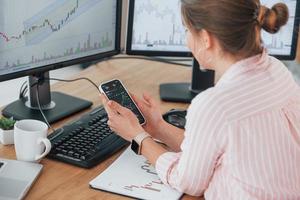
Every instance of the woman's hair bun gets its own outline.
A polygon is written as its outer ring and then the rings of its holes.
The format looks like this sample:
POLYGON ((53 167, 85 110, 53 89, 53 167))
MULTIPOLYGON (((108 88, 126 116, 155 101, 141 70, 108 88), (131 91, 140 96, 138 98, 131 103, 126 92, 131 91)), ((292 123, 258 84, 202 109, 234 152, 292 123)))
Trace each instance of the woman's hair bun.
POLYGON ((266 31, 270 33, 277 33, 283 25, 284 27, 288 21, 289 17, 289 13, 287 5, 283 3, 277 3, 270 9, 265 6, 261 6, 259 17, 259 19, 258 20, 262 28, 266 31))

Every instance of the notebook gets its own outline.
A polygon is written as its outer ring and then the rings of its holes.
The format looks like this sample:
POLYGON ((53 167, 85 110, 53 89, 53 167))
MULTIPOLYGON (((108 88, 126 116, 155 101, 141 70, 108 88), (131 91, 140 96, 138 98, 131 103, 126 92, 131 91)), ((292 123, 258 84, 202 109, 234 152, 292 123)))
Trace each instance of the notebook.
POLYGON ((153 200, 161 199, 168 200, 175 200, 179 199, 183 194, 163 184, 156 173, 154 168, 150 164, 143 156, 139 156, 134 153, 129 146, 124 152, 117 160, 102 173, 90 182, 90 186, 95 189, 98 189, 110 192, 132 197, 140 199, 153 200))

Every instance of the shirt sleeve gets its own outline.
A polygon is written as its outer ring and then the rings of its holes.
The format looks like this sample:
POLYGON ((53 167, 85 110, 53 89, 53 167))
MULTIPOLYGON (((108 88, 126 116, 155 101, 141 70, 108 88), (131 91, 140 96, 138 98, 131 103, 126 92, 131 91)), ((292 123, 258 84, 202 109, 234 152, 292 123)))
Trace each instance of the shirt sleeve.
POLYGON ((207 188, 212 177, 219 158, 223 152, 223 147, 226 139, 225 134, 222 130, 224 126, 224 112, 219 103, 211 93, 207 92, 196 98, 193 101, 188 110, 185 137, 181 145, 181 152, 179 153, 168 152, 161 155, 156 162, 156 169, 159 176, 164 183, 180 191, 191 195, 198 196, 202 195, 207 188))

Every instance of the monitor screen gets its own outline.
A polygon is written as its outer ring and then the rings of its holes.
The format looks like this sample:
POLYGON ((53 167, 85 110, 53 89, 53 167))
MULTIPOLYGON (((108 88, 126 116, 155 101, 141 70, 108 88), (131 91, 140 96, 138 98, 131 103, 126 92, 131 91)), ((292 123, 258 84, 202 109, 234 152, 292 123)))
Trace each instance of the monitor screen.
POLYGON ((119 0, 28 0, 24 1, 14 0, 0 0, 0 80, 3 80, 29 74, 34 72, 39 69, 44 71, 48 67, 57 65, 56 68, 85 61, 89 61, 92 58, 99 58, 111 54, 116 54, 119 46, 119 0))
POLYGON ((136 0, 134 7, 134 16, 132 38, 132 50, 160 51, 187 52, 189 51, 186 45, 186 39, 185 28, 183 27, 180 12, 180 6, 179 1, 175 0, 166 0, 162 1, 158 0, 136 0))
MULTIPOLYGON (((188 48, 186 46, 186 39, 185 30, 182 23, 180 11, 180 1, 176 0, 131 0, 129 13, 128 38, 127 48, 128 54, 163 56, 190 56, 188 48)), ((279 2, 283 2, 288 5, 290 13, 290 18, 287 25, 282 28, 278 33, 274 35, 264 32, 262 34, 263 41, 270 54, 274 55, 280 58, 287 58, 295 57, 296 41, 297 35, 295 17, 297 0, 262 0, 260 4, 270 7, 279 2)))

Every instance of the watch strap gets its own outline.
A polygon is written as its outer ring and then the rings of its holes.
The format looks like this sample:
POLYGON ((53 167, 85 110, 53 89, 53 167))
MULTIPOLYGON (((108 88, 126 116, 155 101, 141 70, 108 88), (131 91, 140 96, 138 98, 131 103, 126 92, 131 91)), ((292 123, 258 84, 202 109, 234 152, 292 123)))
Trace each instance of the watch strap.
POLYGON ((147 132, 143 132, 139 134, 132 140, 135 140, 140 147, 141 145, 143 140, 148 137, 151 137, 150 134, 147 133, 147 132))
POLYGON ((131 148, 136 154, 141 155, 141 151, 142 145, 143 140, 149 137, 151 137, 151 135, 147 134, 149 133, 143 132, 139 134, 132 140, 131 147, 131 148))

